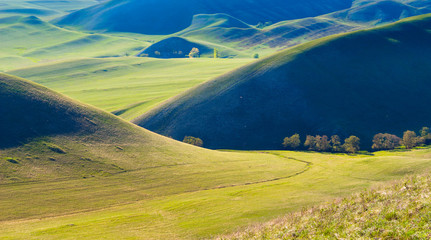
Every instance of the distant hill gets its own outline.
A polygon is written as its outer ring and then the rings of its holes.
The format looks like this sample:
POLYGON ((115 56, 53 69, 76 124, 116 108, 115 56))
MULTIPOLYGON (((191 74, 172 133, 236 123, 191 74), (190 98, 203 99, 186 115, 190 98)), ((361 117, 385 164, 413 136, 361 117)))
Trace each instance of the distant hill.
POLYGON ((90 30, 99 30, 119 32, 131 32, 147 34, 157 34, 162 35, 174 33, 189 27, 195 14, 209 14, 222 13, 227 14, 248 24, 256 25, 260 22, 277 22, 285 20, 316 16, 348 8, 352 5, 352 0, 304 0, 300 1, 294 0, 233 0, 229 1, 221 0, 185 0, 181 1, 171 0, 111 0, 111 1, 74 12, 62 18, 55 21, 58 25, 67 25, 90 30))
POLYGON ((216 24, 225 22, 233 17, 214 15, 200 15, 196 16, 191 25, 187 28, 177 33, 179 36, 209 41, 219 44, 226 44, 242 49, 255 49, 260 52, 262 47, 280 49, 285 48, 330 35, 348 32, 361 29, 365 29, 380 25, 394 22, 404 18, 431 13, 431 0, 414 0, 410 1, 396 0, 374 0, 366 1, 354 1, 353 5, 349 8, 320 16, 298 19, 282 21, 263 28, 258 28, 251 26, 242 25, 216 24))
POLYGON ((431 1, 427 0, 413 1, 408 2, 404 1, 395 0, 382 0, 380 1, 376 1, 364 2, 349 9, 339 11, 328 15, 328 16, 344 21, 350 21, 358 23, 364 23, 376 25, 386 23, 393 22, 409 17, 423 14, 430 13, 431 9, 426 7, 426 6, 431 4, 431 1))
POLYGON ((431 44, 431 15, 424 15, 384 27, 316 40, 282 52, 242 68, 199 86, 171 100, 135 121, 139 125, 153 131, 179 139, 187 135, 203 138, 209 148, 258 149, 279 149, 283 137, 298 133, 303 136, 319 134, 347 136, 356 135, 362 139, 362 147, 370 147, 373 135, 380 132, 387 132, 400 135, 407 129, 416 130, 429 124, 431 109, 428 105, 431 100, 431 44))
POLYGON ((205 54, 212 53, 213 49, 205 45, 189 41, 183 38, 177 37, 171 37, 160 41, 148 47, 138 54, 138 56, 143 56, 159 58, 182 58, 187 57, 190 52, 193 48, 198 48, 201 54, 205 54))
POLYGON ((35 0, 31 1, 25 0, 14 0, 10 1, 1 1, 0 6, 0 17, 13 16, 19 15, 20 16, 35 16, 40 17, 46 19, 50 19, 57 18, 63 16, 68 13, 100 3, 107 0, 48 0, 50 1, 42 0, 35 0))
POLYGON ((37 17, 31 16, 28 17, 16 16, 0 18, 0 71, 5 71, 12 69, 30 65, 35 65, 41 61, 88 57, 113 57, 129 55, 135 55, 144 48, 150 45, 148 41, 132 39, 132 38, 112 36, 104 34, 92 34, 76 31, 72 31, 58 27, 37 17))

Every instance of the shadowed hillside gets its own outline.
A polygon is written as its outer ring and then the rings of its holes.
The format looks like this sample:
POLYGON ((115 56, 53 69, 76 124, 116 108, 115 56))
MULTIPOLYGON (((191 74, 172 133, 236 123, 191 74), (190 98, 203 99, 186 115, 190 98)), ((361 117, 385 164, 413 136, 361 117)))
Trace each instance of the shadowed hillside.
POLYGON ((179 139, 188 136, 200 137, 211 148, 255 149, 280 148, 282 138, 297 133, 304 135, 324 134, 329 135, 338 134, 344 137, 355 135, 361 138, 362 147, 370 147, 372 136, 380 132, 399 134, 408 129, 416 130, 429 124, 431 109, 427 106, 431 99, 431 60, 431 45, 431 16, 428 15, 414 18, 384 27, 337 36, 311 42, 277 54, 206 83, 171 100, 157 109, 141 117, 136 123, 150 130, 179 139))
POLYGON ((381 1, 373 1, 369 3, 364 2, 363 4, 353 7, 350 9, 344 10, 330 14, 328 16, 345 21, 350 21, 360 23, 366 23, 375 25, 385 23, 397 21, 409 17, 429 13, 431 9, 423 6, 429 5, 431 1, 425 0, 406 2, 390 0, 383 0, 381 1))
POLYGON ((81 108, 74 106, 71 101, 66 99, 62 96, 37 85, 31 84, 24 80, 15 78, 8 75, 0 74, 0 132, 2 136, 0 139, 0 148, 8 147, 22 143, 33 137, 37 137, 62 134, 79 133, 88 133, 94 130, 96 123, 88 118, 90 116, 88 112, 81 108))
POLYGON ((154 44, 145 49, 137 55, 139 56, 143 56, 159 58, 181 58, 188 57, 188 55, 193 48, 198 48, 201 55, 204 54, 212 53, 213 49, 205 45, 189 41, 183 38, 177 37, 170 37, 154 44))
POLYGON ((187 28, 177 34, 181 36, 209 41, 220 44, 229 44, 241 49, 254 49, 259 52, 264 48, 282 49, 303 43, 326 36, 374 27, 378 25, 395 22, 404 18, 430 13, 431 11, 431 0, 414 0, 410 1, 396 0, 374 0, 372 1, 356 1, 350 8, 319 16, 292 20, 282 21, 263 28, 259 28, 242 24, 233 24, 234 20, 232 17, 218 14, 208 15, 203 14, 195 16, 191 25, 187 28))
POLYGON ((230 1, 220 0, 186 0, 182 1, 166 0, 113 0, 95 6, 72 13, 56 21, 59 25, 69 25, 87 29, 126 32, 132 32, 148 34, 168 34, 180 31, 186 28, 191 24, 193 16, 197 14, 207 14, 224 13, 245 22, 249 24, 257 24, 260 22, 278 22, 284 20, 316 16, 348 8, 352 5, 352 0, 305 0, 301 1, 291 0, 273 0, 269 1, 259 0, 234 0, 230 1))

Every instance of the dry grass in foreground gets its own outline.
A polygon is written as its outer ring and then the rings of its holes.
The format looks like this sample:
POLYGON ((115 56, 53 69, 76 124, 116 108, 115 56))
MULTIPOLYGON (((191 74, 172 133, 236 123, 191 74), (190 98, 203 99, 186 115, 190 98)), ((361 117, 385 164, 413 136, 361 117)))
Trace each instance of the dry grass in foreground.
POLYGON ((239 232, 232 235, 219 237, 218 240, 237 239, 431 239, 431 175, 409 177, 401 181, 394 182, 390 185, 360 193, 347 198, 336 200, 330 203, 298 212, 262 225, 251 227, 243 232, 239 232))

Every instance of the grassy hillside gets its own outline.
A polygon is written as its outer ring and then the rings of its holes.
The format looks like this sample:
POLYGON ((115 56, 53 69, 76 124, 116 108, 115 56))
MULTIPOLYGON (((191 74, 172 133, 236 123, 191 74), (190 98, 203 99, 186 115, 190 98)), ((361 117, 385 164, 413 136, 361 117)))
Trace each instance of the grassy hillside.
POLYGON ((257 28, 240 22, 239 20, 224 14, 201 14, 194 17, 191 25, 187 28, 176 34, 191 39, 204 40, 225 45, 247 52, 251 55, 255 52, 265 55, 272 53, 276 50, 284 49, 296 45, 327 36, 362 29, 366 29, 379 25, 394 22, 404 18, 430 13, 431 11, 431 1, 427 0, 414 0, 410 1, 394 0, 380 0, 376 1, 355 1, 351 7, 338 11, 320 16, 283 21, 261 28, 257 28))
POLYGON ((253 227, 244 232, 239 232, 234 235, 217 238, 219 239, 269 239, 336 239, 340 238, 371 239, 425 239, 429 238, 431 231, 428 224, 430 220, 430 202, 429 198, 431 177, 427 175, 410 177, 387 186, 381 187, 346 198, 337 200, 330 204, 315 207, 275 220, 264 225, 253 227))
POLYGON ((178 139, 188 135, 202 138, 209 148, 252 149, 279 149, 284 137, 297 133, 303 136, 319 134, 348 136, 356 135, 362 139, 362 146, 369 148, 374 134, 387 132, 400 135, 407 129, 416 130, 429 124, 431 110, 428 106, 431 87, 429 80, 431 76, 430 65, 431 49, 428 43, 431 39, 430 27, 431 23, 431 15, 425 15, 380 28, 332 37, 310 42, 277 54, 242 68, 199 86, 173 99, 135 121, 139 125, 156 132, 178 139))
POLYGON ((117 56, 134 55, 150 44, 141 38, 135 39, 136 38, 120 37, 97 34, 91 34, 68 30, 60 28, 34 17, 24 17, 14 16, 10 17, 0 18, 0 71, 5 71, 11 69, 30 65, 34 65, 39 62, 81 57, 98 57, 117 56))
POLYGON ((59 25, 68 25, 87 29, 120 32, 131 32, 149 34, 169 34, 177 32, 186 28, 191 24, 193 16, 197 14, 207 14, 224 13, 247 23, 255 25, 261 22, 278 22, 284 20, 315 16, 331 12, 348 8, 351 6, 352 0, 306 0, 298 2, 294 0, 248 1, 236 0, 232 1, 216 0, 205 0, 207 1, 195 0, 178 1, 168 0, 151 1, 129 0, 111 0, 111 1, 72 13, 56 21, 59 25))
POLYGON ((141 115, 165 100, 201 83, 248 63, 251 59, 167 59, 163 60, 147 58, 127 57, 120 58, 86 59, 77 59, 43 64, 33 67, 24 68, 9 72, 11 74, 24 77, 79 100, 96 106, 120 116, 125 119, 130 120, 141 115))
POLYGON ((362 4, 358 4, 349 9, 343 10, 333 13, 326 15, 343 21, 349 21, 353 22, 370 24, 375 25, 386 23, 393 22, 400 20, 404 18, 415 16, 423 14, 430 13, 431 9, 431 1, 427 0, 415 0, 411 1, 393 0, 382 0, 378 1, 362 1, 362 4))
MULTIPOLYGON (((2 107, 9 106, 9 117, 14 116, 21 125, 2 119, 1 130, 25 128, 35 134, 13 146, 0 148, 0 238, 23 239, 95 238, 112 239, 118 238, 141 239, 197 239, 234 231, 236 228, 263 221, 336 197, 344 196, 361 189, 408 174, 428 171, 431 166, 430 149, 402 152, 380 152, 373 155, 358 155, 354 156, 293 152, 223 152, 206 150, 171 140, 137 127, 110 114, 67 98, 43 87, 25 80, 2 74, 0 79, 2 107), (12 108, 17 101, 24 103, 18 108, 12 108), (68 131, 42 131, 42 129, 60 129, 68 131), (26 121, 39 118, 44 121, 26 121), (69 130, 69 125, 76 126, 69 130)), ((12 134, 7 137, 13 140, 16 135, 12 134)))

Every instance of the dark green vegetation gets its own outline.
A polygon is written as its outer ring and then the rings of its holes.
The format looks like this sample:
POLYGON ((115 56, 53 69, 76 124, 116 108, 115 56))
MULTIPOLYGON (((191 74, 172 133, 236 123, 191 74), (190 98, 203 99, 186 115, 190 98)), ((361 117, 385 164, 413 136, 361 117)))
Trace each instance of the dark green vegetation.
POLYGON ((348 8, 351 6, 352 0, 304 0, 299 2, 295 0, 256 0, 252 1, 236 0, 227 1, 223 0, 189 0, 180 1, 166 0, 150 0, 146 1, 138 0, 111 0, 111 1, 72 13, 56 21, 59 25, 67 25, 94 30, 103 30, 121 32, 131 32, 149 34, 160 34, 158 35, 171 34, 180 31, 188 27, 191 23, 193 16, 197 14, 207 14, 224 13, 248 23, 254 25, 260 22, 277 22, 285 20, 316 16, 348 8))
POLYGON ((238 239, 324 239, 430 239, 431 203, 429 197, 431 193, 431 175, 422 175, 409 177, 386 186, 382 186, 347 198, 337 200, 332 203, 302 210, 302 211, 270 222, 250 228, 243 232, 239 232, 230 236, 219 237, 218 240, 238 239))
POLYGON ((187 135, 195 136, 203 139, 208 148, 257 149, 278 149, 282 139, 295 133, 318 135, 339 135, 342 139, 354 134, 361 139, 361 148, 369 149, 374 135, 382 131, 400 135, 407 129, 419 129, 430 124, 431 110, 428 105, 431 100, 431 60, 431 16, 425 15, 375 29, 321 39, 282 52, 206 83, 175 98, 138 119, 136 123, 153 131, 181 140, 187 135))

